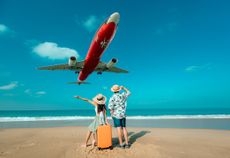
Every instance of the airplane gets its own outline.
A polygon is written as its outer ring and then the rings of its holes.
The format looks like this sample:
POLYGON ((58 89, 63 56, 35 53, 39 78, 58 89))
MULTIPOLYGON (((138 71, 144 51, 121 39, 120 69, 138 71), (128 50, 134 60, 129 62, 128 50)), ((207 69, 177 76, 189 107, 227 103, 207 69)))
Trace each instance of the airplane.
POLYGON ((115 35, 118 25, 120 19, 120 15, 117 11, 108 18, 105 21, 100 27, 96 33, 92 41, 87 54, 85 60, 81 61, 77 61, 76 57, 75 56, 71 56, 67 64, 63 64, 57 65, 48 66, 37 68, 40 70, 71 70, 76 72, 74 73, 79 73, 77 82, 70 82, 73 83, 79 84, 86 83, 85 81, 90 74, 94 71, 96 70, 97 74, 102 74, 102 72, 126 73, 128 73, 128 71, 114 66, 119 61, 115 58, 113 58, 107 63, 100 61, 100 59, 103 53, 109 45, 113 39, 115 35))

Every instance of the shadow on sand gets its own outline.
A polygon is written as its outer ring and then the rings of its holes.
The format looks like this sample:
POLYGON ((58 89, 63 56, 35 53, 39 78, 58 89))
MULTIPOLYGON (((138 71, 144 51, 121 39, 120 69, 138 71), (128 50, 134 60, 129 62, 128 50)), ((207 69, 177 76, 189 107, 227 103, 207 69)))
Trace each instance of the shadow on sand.
POLYGON ((148 133, 150 133, 150 131, 141 131, 136 133, 132 132, 133 133, 129 135, 129 142, 132 144, 138 139, 142 137, 148 133))
MULTIPOLYGON (((129 137, 129 141, 131 145, 132 144, 139 138, 142 137, 148 133, 150 133, 150 131, 141 131, 136 133, 134 132, 128 132, 129 137)), ((114 138, 112 138, 112 143, 115 144, 119 144, 118 138, 116 137, 114 138)))

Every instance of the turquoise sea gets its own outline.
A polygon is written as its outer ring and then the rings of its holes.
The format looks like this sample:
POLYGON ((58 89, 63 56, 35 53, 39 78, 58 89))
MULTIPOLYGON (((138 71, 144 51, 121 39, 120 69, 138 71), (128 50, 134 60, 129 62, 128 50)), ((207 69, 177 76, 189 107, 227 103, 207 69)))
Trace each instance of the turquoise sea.
MULTIPOLYGON (((127 109, 127 125, 131 126, 140 127, 153 127, 176 128, 200 128, 223 129, 230 129, 230 108, 221 108, 217 109, 209 108, 211 109, 206 108, 204 109, 127 109)), ((87 126, 93 119, 95 115, 94 109, 81 109, 77 110, 36 110, 14 111, 0 111, 0 128, 29 127, 44 127, 67 126, 87 126)))

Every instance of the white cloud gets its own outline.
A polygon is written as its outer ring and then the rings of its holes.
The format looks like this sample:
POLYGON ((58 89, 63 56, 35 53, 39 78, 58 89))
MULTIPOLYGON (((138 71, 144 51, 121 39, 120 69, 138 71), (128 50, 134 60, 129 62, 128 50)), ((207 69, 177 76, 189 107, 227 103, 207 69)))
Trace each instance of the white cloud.
POLYGON ((47 93, 44 91, 39 91, 35 93, 38 95, 45 95, 47 93))
POLYGON ((0 86, 0 90, 10 90, 16 88, 18 86, 18 82, 11 82, 11 83, 6 85, 0 86))
POLYGON ((83 20, 83 24, 84 28, 90 32, 94 31, 94 29, 95 31, 98 26, 99 20, 96 16, 92 15, 90 16, 84 21, 83 20))
POLYGON ((34 92, 30 89, 25 89, 24 93, 32 97, 41 97, 43 95, 48 94, 44 91, 40 91, 34 92))
POLYGON ((51 42, 43 42, 45 43, 41 43, 37 45, 33 48, 33 52, 42 57, 48 58, 53 60, 58 59, 62 59, 69 58, 71 56, 76 56, 77 59, 79 56, 78 52, 76 50, 64 47, 59 47, 58 44, 51 42))
POLYGON ((5 25, 4 24, 0 24, 0 34, 3 33, 5 33, 9 31, 9 28, 5 25))
POLYGON ((190 72, 198 70, 200 67, 201 66, 197 66, 193 65, 191 66, 189 66, 185 68, 185 71, 190 72))
POLYGON ((30 89, 26 89, 24 92, 24 93, 29 94, 31 94, 31 90, 30 89))
POLYGON ((208 64, 200 65, 192 65, 185 68, 185 71, 188 72, 193 72, 206 69, 207 70, 211 69, 211 65, 209 62, 208 64))

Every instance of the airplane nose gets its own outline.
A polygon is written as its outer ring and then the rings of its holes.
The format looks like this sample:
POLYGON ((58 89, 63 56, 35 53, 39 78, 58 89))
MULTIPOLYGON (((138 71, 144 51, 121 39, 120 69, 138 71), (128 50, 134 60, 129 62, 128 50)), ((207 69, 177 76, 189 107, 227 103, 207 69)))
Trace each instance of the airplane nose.
POLYGON ((118 12, 114 12, 116 13, 113 13, 110 17, 108 21, 108 23, 111 22, 113 22, 117 25, 119 22, 120 18, 120 14, 118 12))
POLYGON ((120 18, 120 14, 117 12, 116 12, 111 15, 114 19, 119 20, 120 18))

